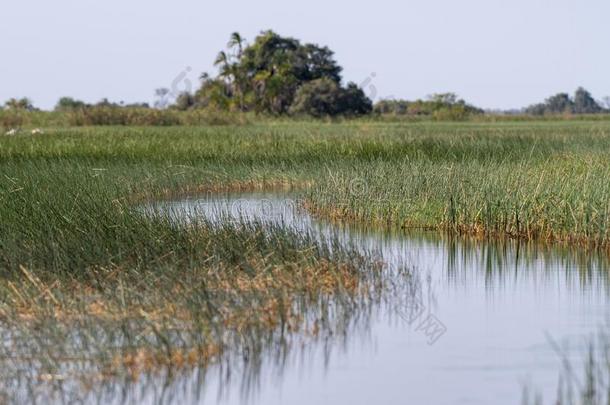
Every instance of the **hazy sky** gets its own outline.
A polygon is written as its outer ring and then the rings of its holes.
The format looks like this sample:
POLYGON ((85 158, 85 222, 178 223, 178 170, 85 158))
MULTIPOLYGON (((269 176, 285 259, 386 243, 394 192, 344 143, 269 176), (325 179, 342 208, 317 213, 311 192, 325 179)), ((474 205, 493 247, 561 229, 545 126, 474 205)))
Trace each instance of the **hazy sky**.
POLYGON ((196 85, 201 71, 215 71, 211 63, 218 51, 224 47, 231 32, 238 31, 250 41, 260 30, 272 29, 281 34, 328 46, 335 51, 337 60, 344 68, 344 79, 361 83, 372 77, 367 91, 374 97, 420 98, 435 92, 454 91, 469 101, 486 108, 509 108, 527 105, 560 91, 573 92, 577 86, 585 86, 597 99, 610 94, 610 0, 406 0, 346 1, 314 0, 294 2, 279 0, 196 1, 192 0, 157 1, 153 0, 5 0, 2 5, 0 15, 0 102, 12 97, 30 97, 38 107, 51 108, 60 96, 71 96, 90 102, 106 97, 113 101, 153 101, 156 87, 169 87, 182 72, 188 73, 179 86, 196 85))

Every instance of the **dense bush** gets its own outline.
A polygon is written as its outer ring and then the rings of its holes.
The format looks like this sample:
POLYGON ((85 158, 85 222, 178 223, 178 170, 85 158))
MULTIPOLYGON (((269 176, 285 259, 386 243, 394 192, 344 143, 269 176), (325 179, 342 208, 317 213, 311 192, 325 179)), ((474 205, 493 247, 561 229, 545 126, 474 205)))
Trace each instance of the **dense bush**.
POLYGON ((315 117, 335 116, 336 115, 357 116, 364 115, 371 112, 372 108, 372 103, 366 96, 363 91, 354 84, 350 83, 347 88, 343 88, 333 80, 324 78, 309 82, 300 87, 296 94, 295 99, 290 109, 290 114, 301 115, 309 115, 315 117))
POLYGON ((24 113, 19 111, 3 110, 5 111, 0 111, 0 122, 5 131, 6 130, 21 128, 24 125, 25 121, 24 113))
POLYGON ((535 104, 525 109, 525 113, 532 115, 559 114, 596 114, 605 112, 604 108, 596 101, 588 91, 581 87, 576 90, 574 97, 572 98, 566 93, 559 93, 548 98, 543 103, 535 104))
POLYGON ((76 109, 85 107, 87 106, 85 102, 75 99, 71 97, 61 97, 58 101, 55 107, 55 111, 68 111, 76 109))
POLYGON ((91 125, 156 125, 160 126, 169 125, 176 125, 180 124, 180 119, 172 111, 151 109, 95 106, 76 109, 68 113, 69 121, 70 125, 76 126, 91 125))
POLYGON ((374 108, 374 112, 381 115, 412 116, 428 116, 438 120, 463 120, 468 118, 472 115, 483 114, 483 110, 473 106, 460 99, 453 93, 444 93, 430 96, 428 100, 418 100, 414 101, 400 100, 382 100, 375 104, 374 108))

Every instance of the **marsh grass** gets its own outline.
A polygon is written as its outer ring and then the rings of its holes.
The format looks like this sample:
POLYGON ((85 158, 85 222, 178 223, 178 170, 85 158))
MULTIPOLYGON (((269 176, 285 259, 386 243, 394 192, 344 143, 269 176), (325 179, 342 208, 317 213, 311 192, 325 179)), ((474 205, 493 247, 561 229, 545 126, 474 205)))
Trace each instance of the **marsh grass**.
MULTIPOLYGON (((299 339, 303 342, 346 334, 356 320, 365 321, 368 306, 377 300, 381 289, 381 264, 333 242, 319 243, 316 238, 265 224, 212 224, 204 220, 182 222, 168 216, 147 216, 137 204, 183 192, 260 189, 270 187, 290 187, 303 181, 297 176, 272 176, 270 167, 255 168, 231 156, 208 159, 214 149, 191 149, 195 136, 174 143, 160 132, 152 137, 138 130, 112 138, 101 139, 95 130, 81 132, 53 133, 38 137, 22 136, 2 140, 2 178, 0 189, 0 296, 2 391, 10 402, 53 400, 58 395, 79 398, 91 389, 97 392, 108 381, 126 380, 137 381, 147 376, 220 364, 246 351, 253 364, 265 352, 299 339)), ((202 145, 213 148, 224 146, 204 141, 202 145)))
POLYGON ((205 221, 177 224, 174 218, 148 219, 140 221, 141 231, 159 243, 155 250, 148 246, 137 247, 155 257, 116 257, 114 264, 84 266, 80 271, 58 273, 37 267, 19 266, 19 272, 0 281, 3 300, 0 309, 2 344, 0 351, 5 392, 13 400, 39 395, 39 400, 51 399, 55 391, 79 396, 85 386, 95 388, 107 380, 127 379, 136 382, 140 377, 164 372, 205 367, 222 362, 244 352, 253 357, 298 339, 304 342, 347 333, 357 316, 362 323, 368 307, 380 299, 383 283, 380 265, 342 247, 335 241, 319 244, 309 235, 299 236, 281 228, 270 228, 257 223, 213 226, 205 221), (25 381, 38 381, 37 389, 24 392, 18 388, 25 381))
POLYGON ((173 368, 202 366, 239 352, 252 359, 294 337, 302 339, 345 334, 356 319, 365 320, 370 302, 379 302, 384 283, 379 264, 371 257, 280 228, 253 224, 214 226, 206 221, 177 223, 171 218, 145 216, 136 204, 186 193, 277 188, 296 189, 312 213, 321 217, 375 227, 440 229, 452 233, 573 243, 608 248, 610 123, 586 122, 394 124, 369 122, 325 123, 274 122, 208 127, 90 127, 46 130, 45 135, 0 137, 0 307, 4 384, 6 395, 42 395, 36 386, 41 381, 55 388, 94 386, 107 379, 129 379, 173 368))
POLYGON ((461 234, 559 242, 596 248, 609 246, 608 222, 610 211, 608 177, 608 127, 589 126, 553 125, 537 127, 504 126, 490 127, 455 126, 450 129, 437 128, 436 132, 428 133, 428 128, 420 128, 391 146, 388 140, 367 145, 368 156, 358 162, 329 165, 327 176, 322 177, 308 193, 308 209, 320 216, 337 220, 361 223, 374 227, 435 229, 461 234))

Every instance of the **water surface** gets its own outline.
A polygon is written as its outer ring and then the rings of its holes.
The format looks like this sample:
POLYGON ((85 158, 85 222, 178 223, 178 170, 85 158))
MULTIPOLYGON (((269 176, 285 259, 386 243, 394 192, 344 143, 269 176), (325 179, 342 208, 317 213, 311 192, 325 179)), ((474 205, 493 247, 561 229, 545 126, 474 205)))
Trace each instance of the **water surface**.
MULTIPOLYGON (((283 359, 279 367, 271 354, 264 359, 255 378, 239 376, 240 369, 232 370, 236 378, 226 379, 222 371, 184 377, 179 384, 184 388, 178 396, 180 401, 234 404, 406 404, 518 404, 524 386, 529 384, 550 403, 556 394, 561 358, 548 342, 556 341, 580 370, 579 360, 586 351, 587 339, 607 323, 609 290, 607 261, 603 255, 511 242, 474 242, 463 239, 450 239, 433 233, 395 234, 368 231, 328 224, 315 220, 297 206, 299 202, 287 195, 267 193, 251 193, 195 198, 155 204, 155 210, 184 221, 204 217, 216 222, 231 221, 260 221, 318 235, 322 239, 334 235, 344 244, 354 244, 364 250, 378 252, 389 267, 408 266, 422 282, 420 311, 407 310, 397 318, 381 312, 372 318, 365 331, 343 339, 340 344, 309 347, 283 359)), ((153 395, 149 400, 153 403, 161 398, 153 395)))

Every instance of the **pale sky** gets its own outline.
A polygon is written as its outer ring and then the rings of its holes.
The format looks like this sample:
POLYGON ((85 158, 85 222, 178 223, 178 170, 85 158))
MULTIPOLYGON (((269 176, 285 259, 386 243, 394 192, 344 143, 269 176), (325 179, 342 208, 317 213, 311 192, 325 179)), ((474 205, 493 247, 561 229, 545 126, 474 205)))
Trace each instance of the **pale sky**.
POLYGON ((517 108, 539 101, 554 93, 565 91, 572 93, 579 85, 588 88, 597 99, 610 95, 610 1, 606 0, 402 0, 350 1, 310 0, 306 1, 268 0, 199 1, 191 0, 160 1, 154 0, 4 0, 0 10, 0 103, 11 97, 29 97, 40 108, 52 108, 60 96, 70 96, 93 103, 104 97, 117 102, 154 101, 154 88, 170 87, 183 71, 186 75, 179 86, 196 85, 201 71, 215 72, 212 63, 217 52, 225 46, 231 32, 238 31, 250 41, 261 30, 272 29, 280 34, 331 47, 344 70, 344 80, 367 84, 367 92, 376 98, 420 98, 432 93, 452 91, 482 108, 517 108))

